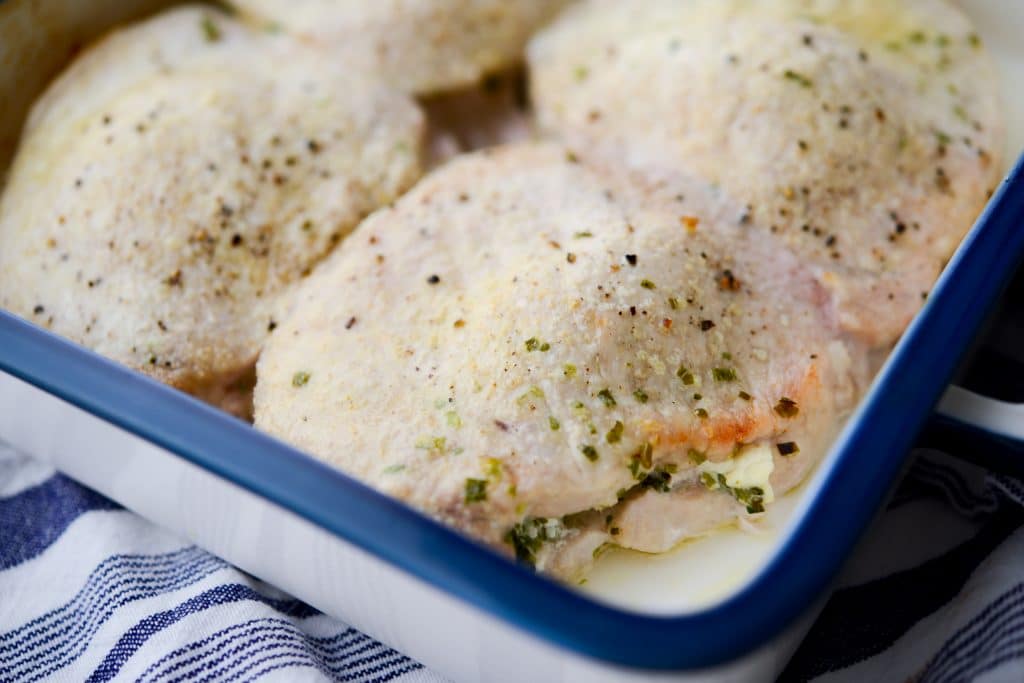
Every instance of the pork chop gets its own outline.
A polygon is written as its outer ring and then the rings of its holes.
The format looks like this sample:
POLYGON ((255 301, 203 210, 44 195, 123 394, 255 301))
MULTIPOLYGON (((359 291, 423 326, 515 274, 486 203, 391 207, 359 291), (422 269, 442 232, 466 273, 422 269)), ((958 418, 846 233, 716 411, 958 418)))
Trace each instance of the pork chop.
MULTIPOLYGON (((864 384, 864 350, 844 344, 826 293, 797 258, 733 219, 742 208, 699 180, 651 191, 607 169, 589 168, 560 145, 519 144, 459 157, 428 175, 392 207, 377 211, 300 287, 293 310, 269 342, 257 365, 256 425, 429 514, 510 553, 567 577, 582 567, 541 553, 542 547, 569 549, 589 529, 566 516, 607 513, 649 491, 672 498, 674 491, 721 503, 697 527, 759 512, 778 493, 792 486, 823 451, 864 384)), ((603 541, 638 547, 669 546, 687 534, 654 541, 644 525, 684 527, 685 521, 636 513, 632 522, 623 514, 619 538, 602 525, 603 541)))
POLYGON ((771 234, 809 264, 836 301, 843 327, 879 347, 887 347, 900 335, 1001 176, 1003 132, 994 68, 966 16, 944 0, 856 1, 822 0, 653 0, 639 3, 587 0, 567 10, 528 46, 532 91, 541 127, 579 152, 613 158, 658 177, 682 168, 720 185, 749 209, 741 217, 771 234))
POLYGON ((40 325, 182 389, 244 414, 237 395, 252 387, 252 370, 259 348, 276 323, 274 312, 280 300, 361 218, 411 185, 420 173, 423 115, 406 95, 348 73, 282 37, 255 35, 214 9, 193 7, 176 10, 114 33, 81 55, 38 100, 28 121, 0 203, 0 305, 40 325))

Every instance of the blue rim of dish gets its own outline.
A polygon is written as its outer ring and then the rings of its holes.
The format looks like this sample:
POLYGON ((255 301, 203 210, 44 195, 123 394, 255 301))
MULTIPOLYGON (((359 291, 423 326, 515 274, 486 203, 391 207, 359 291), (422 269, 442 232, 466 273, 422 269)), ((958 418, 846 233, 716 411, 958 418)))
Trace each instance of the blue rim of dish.
POLYGON ((940 278, 924 306, 888 360, 856 414, 850 420, 823 466, 820 485, 805 504, 805 511, 772 559, 744 588, 726 600, 702 611, 676 616, 643 615, 602 604, 525 569, 398 502, 227 415, 0 310, 0 369, 161 447, 198 466, 271 501, 421 579, 538 637, 598 660, 649 670, 680 670, 713 666, 736 658, 769 641, 801 615, 826 588, 885 499, 918 432, 1024 252, 1024 156, 1000 188, 940 278))

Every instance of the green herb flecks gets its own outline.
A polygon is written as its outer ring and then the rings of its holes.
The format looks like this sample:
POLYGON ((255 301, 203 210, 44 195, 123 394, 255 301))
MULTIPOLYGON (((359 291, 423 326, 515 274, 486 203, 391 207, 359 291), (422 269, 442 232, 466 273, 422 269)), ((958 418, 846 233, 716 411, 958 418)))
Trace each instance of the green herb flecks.
POLYGON ((440 436, 425 436, 418 439, 414 444, 417 449, 431 451, 443 455, 447 450, 447 441, 446 437, 440 436))
POLYGON ((552 431, 558 431, 560 428, 560 422, 553 416, 549 416, 549 426, 552 431))
POLYGON ((606 435, 606 441, 611 444, 618 443, 621 439, 625 425, 620 421, 616 421, 613 426, 606 435))
POLYGON ((201 21, 201 27, 203 34, 205 40, 210 43, 215 43, 220 41, 222 37, 222 33, 219 27, 210 16, 204 15, 201 21))
POLYGON ((487 500, 487 480, 471 478, 467 478, 465 484, 465 503, 470 504, 487 500))
POLYGON ((759 513, 764 511, 764 491, 761 487, 733 488, 728 485, 726 478, 723 474, 716 474, 708 472, 701 472, 699 479, 700 483, 708 489, 713 490, 721 489, 732 495, 735 499, 746 507, 746 511, 751 514, 759 513))
POLYGON ((528 352, 538 351, 545 352, 550 349, 550 344, 546 342, 542 342, 535 337, 531 337, 525 341, 525 347, 528 352))
POLYGON ((669 492, 671 488, 672 474, 669 465, 656 467, 644 477, 640 484, 641 488, 650 489, 658 492, 665 493, 669 492))
POLYGON ((695 378, 692 372, 683 365, 680 365, 675 375, 680 378, 684 385, 693 385, 695 382, 695 378))
POLYGON ((517 403, 521 406, 532 403, 535 399, 541 399, 546 396, 543 391, 539 386, 533 385, 525 392, 517 398, 517 403))
POLYGON ((590 461, 593 462, 597 461, 599 458, 599 453, 593 446, 588 444, 583 444, 580 448, 581 453, 590 461))
POLYGON ((295 387, 302 387, 306 385, 309 381, 311 376, 309 372, 303 371, 299 371, 294 374, 292 378, 292 385, 295 387))
POLYGON ((780 416, 789 419, 798 416, 799 410, 797 403, 788 397, 781 397, 774 407, 774 411, 780 416))
POLYGON ((537 553, 545 543, 560 539, 564 533, 561 524, 555 520, 551 520, 544 518, 534 518, 525 520, 514 525, 506 534, 504 538, 505 542, 513 546, 517 560, 531 566, 535 565, 537 553))
POLYGON ((813 81, 809 78, 791 69, 786 69, 783 74, 784 78, 797 84, 804 88, 813 88, 813 81))
POLYGON ((737 380, 737 374, 734 369, 725 367, 716 367, 712 369, 713 379, 717 382, 732 382, 737 380))
POLYGON ((634 398, 640 403, 643 404, 648 402, 649 398, 648 394, 641 388, 637 388, 633 393, 634 398))
POLYGON ((646 442, 640 446, 631 454, 629 462, 627 466, 631 474, 636 481, 642 481, 652 466, 653 462, 653 447, 650 442, 646 442))
POLYGON ((598 397, 607 408, 615 407, 617 403, 614 397, 611 392, 608 388, 604 388, 597 393, 598 397))

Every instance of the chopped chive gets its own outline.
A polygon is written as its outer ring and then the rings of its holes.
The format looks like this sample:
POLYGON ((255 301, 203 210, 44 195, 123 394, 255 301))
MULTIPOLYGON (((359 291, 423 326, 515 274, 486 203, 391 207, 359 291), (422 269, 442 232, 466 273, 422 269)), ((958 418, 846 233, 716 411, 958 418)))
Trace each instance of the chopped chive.
POLYGON ((615 407, 617 403, 614 397, 608 388, 604 388, 597 393, 598 398, 603 402, 606 407, 610 408, 615 407))
POLYGON ((656 285, 652 281, 648 279, 642 279, 640 283, 641 287, 651 290, 656 289, 656 285))
POLYGON ((466 504, 470 504, 487 500, 487 493, 486 489, 488 481, 481 479, 467 478, 465 484, 465 496, 464 500, 466 504))
POLYGON ((530 352, 534 351, 538 349, 540 345, 540 343, 534 336, 525 341, 525 346, 526 350, 530 352))
POLYGON ((653 447, 650 442, 646 442, 640 446, 631 454, 629 468, 634 477, 637 478, 641 467, 648 468, 652 467, 653 447))
POLYGON ((797 403, 788 397, 781 397, 774 407, 774 411, 780 416, 784 418, 794 418, 799 412, 797 403))
POLYGON ((745 401, 749 401, 753 398, 750 394, 745 391, 740 390, 738 394, 739 398, 745 401))
POLYGON ((582 453, 589 461, 593 462, 598 460, 599 455, 596 449, 591 445, 583 445, 580 449, 582 453))
POLYGON ((633 392, 634 398, 640 403, 647 403, 649 398, 647 393, 643 389, 639 388, 633 392))
POLYGON ((204 16, 201 21, 201 26, 205 40, 210 43, 219 42, 222 36, 220 29, 210 16, 204 16))
POLYGON ((620 442, 624 428, 624 424, 620 421, 616 421, 611 430, 610 429, 606 436, 607 443, 615 443, 620 442))
POLYGON ((549 416, 549 426, 552 431, 556 431, 560 429, 560 424, 558 420, 553 416, 549 416))
POLYGON ((695 377, 685 366, 681 365, 677 371, 676 375, 680 378, 684 385, 693 385, 695 381, 695 377))
POLYGON ((671 473, 665 468, 659 466, 654 469, 644 477, 640 484, 642 488, 654 490, 663 493, 668 493, 671 489, 671 473))
POLYGON ((737 374, 733 368, 717 367, 712 369, 713 379, 718 382, 732 382, 737 380, 737 374))
POLYGON ((782 76, 786 79, 792 81, 805 88, 809 88, 813 87, 813 81, 809 78, 791 69, 787 69, 782 76))
POLYGON ((707 419, 709 415, 707 411, 703 408, 698 408, 694 410, 694 414, 701 419, 707 419))
POLYGON ((679 302, 677 298, 673 297, 668 297, 667 301, 671 309, 675 310, 679 308, 679 302))
POLYGON ((295 387, 301 387, 306 385, 309 381, 311 376, 309 372, 303 371, 299 371, 294 374, 292 380, 292 385, 295 387))
POLYGON ((787 456, 799 453, 799 449, 798 445, 794 442, 783 442, 776 445, 779 452, 781 456, 787 456))
POLYGON ((405 469, 407 465, 401 464, 396 464, 385 467, 382 471, 385 474, 391 474, 399 472, 405 469))
POLYGON ((702 453, 693 448, 689 449, 687 454, 690 461, 695 465, 699 465, 707 460, 706 456, 702 453))
POLYGON ((563 369, 563 373, 565 377, 570 378, 575 377, 577 373, 577 369, 575 365, 571 364, 566 364, 563 369))

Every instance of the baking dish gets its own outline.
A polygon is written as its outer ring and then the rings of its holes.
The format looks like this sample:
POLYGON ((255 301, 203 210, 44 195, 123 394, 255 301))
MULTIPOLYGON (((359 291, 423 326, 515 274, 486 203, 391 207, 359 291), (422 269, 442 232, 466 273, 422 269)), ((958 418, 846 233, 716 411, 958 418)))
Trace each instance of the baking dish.
MULTIPOLYGON (((996 193, 829 453, 799 497, 791 522, 768 560, 744 586, 714 604, 678 613, 657 615, 616 607, 540 577, 241 422, 1 311, 0 317, 0 439, 47 460, 76 479, 445 674, 460 680, 620 680, 659 673, 668 679, 769 680, 778 673, 812 619, 829 584, 895 483, 913 441, 1024 252, 1024 168, 1019 164, 996 193)), ((77 46, 105 27, 167 3, 57 0, 8 0, 0 5, 0 141, 12 142, 28 104, 77 46)), ((958 430, 970 421, 987 433, 1013 422, 991 422, 992 410, 967 410, 989 400, 952 392, 943 403, 945 426, 958 430)), ((1000 3, 973 3, 989 13, 1000 3)))

